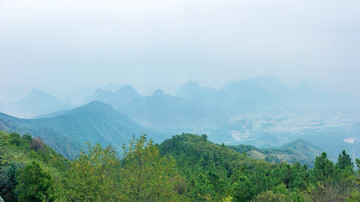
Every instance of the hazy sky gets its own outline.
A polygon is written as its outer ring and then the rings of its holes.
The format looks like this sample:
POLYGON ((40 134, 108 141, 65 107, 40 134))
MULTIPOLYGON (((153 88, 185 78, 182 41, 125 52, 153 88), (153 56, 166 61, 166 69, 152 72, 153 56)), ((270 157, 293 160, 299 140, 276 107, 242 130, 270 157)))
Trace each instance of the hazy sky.
POLYGON ((209 0, 44 0, 0 0, 0 101, 7 101, 23 97, 31 88, 36 87, 62 96, 74 89, 105 84, 111 82, 122 84, 131 84, 143 94, 149 94, 158 87, 173 94, 177 88, 189 80, 195 80, 206 86, 220 87, 228 81, 263 75, 276 76, 284 80, 310 79, 354 92, 360 92, 360 0, 354 0, 209 0))

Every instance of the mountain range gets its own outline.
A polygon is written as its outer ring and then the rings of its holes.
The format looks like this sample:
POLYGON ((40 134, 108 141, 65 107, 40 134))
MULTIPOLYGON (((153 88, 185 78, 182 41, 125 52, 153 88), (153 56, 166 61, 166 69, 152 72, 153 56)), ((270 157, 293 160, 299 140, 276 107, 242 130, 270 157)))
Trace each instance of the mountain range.
POLYGON ((159 89, 155 90, 152 95, 144 96, 139 93, 130 85, 125 85, 115 91, 98 89, 93 95, 89 95, 83 102, 82 106, 74 107, 59 100, 47 93, 38 89, 34 89, 23 99, 16 102, 0 105, 0 110, 5 113, 0 115, 0 129, 24 133, 28 132, 34 135, 43 137, 48 144, 67 156, 75 156, 68 148, 73 147, 75 152, 84 149, 83 142, 110 144, 116 144, 117 148, 133 134, 148 133, 153 139, 161 140, 175 134, 185 133, 207 134, 210 140, 219 143, 223 142, 229 145, 248 144, 261 148, 275 148, 300 138, 311 142, 315 145, 327 149, 331 158, 335 158, 342 148, 347 148, 354 157, 358 151, 355 146, 360 143, 360 128, 355 125, 360 123, 360 119, 353 110, 349 111, 347 101, 348 97, 328 93, 312 83, 306 82, 296 88, 287 86, 276 78, 258 77, 239 81, 231 81, 219 89, 200 86, 197 82, 191 81, 182 86, 175 95, 168 94, 159 89), (22 114, 31 119, 14 118, 18 114, 22 114), (58 144, 61 140, 65 144, 58 144))
POLYGON ((75 109, 64 111, 49 115, 47 117, 36 119, 20 119, 1 113, 0 114, 0 130, 11 132, 15 131, 22 134, 29 133, 35 136, 40 136, 43 140, 57 151, 67 157, 72 158, 79 154, 79 150, 86 150, 85 143, 101 143, 101 145, 111 145, 119 151, 123 143, 132 138, 132 135, 137 135, 146 134, 156 141, 162 139, 161 133, 155 133, 151 130, 144 128, 125 115, 115 110, 112 106, 96 101, 75 109))
MULTIPOLYGON (((19 119, 0 112, 0 130, 10 132, 17 132, 21 134, 27 133, 40 137, 57 151, 66 157, 71 159, 76 157, 81 150, 86 151, 85 143, 99 143, 104 146, 111 144, 117 151, 120 151, 121 146, 129 140, 134 135, 146 134, 156 142, 160 142, 165 139, 171 137, 171 134, 166 134, 150 129, 148 129, 138 124, 127 116, 117 111, 111 106, 98 101, 95 101, 81 107, 70 110, 62 111, 44 116, 36 119, 19 119)), ((270 162, 277 162, 284 160, 291 163, 297 161, 310 165, 320 152, 310 144, 305 141, 297 140, 280 148, 265 149, 261 149, 251 146, 241 145, 228 147, 239 152, 245 152, 251 157, 259 159, 264 159, 270 162)))

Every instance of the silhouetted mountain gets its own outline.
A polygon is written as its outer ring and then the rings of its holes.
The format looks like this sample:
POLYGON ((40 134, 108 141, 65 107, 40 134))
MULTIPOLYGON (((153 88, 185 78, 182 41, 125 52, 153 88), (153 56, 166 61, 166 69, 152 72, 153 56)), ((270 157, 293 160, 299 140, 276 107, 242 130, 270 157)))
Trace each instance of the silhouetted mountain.
POLYGON ((171 131, 178 129, 184 130, 187 130, 196 124, 201 124, 205 119, 209 119, 210 109, 200 103, 190 101, 164 93, 161 89, 156 90, 151 96, 142 96, 132 87, 127 84, 114 93, 107 91, 97 91, 89 100, 97 100, 111 105, 116 109, 132 118, 132 119, 145 126, 161 129, 167 128, 171 131))
POLYGON ((296 113, 304 108, 319 107, 325 108, 330 103, 329 99, 310 83, 305 83, 298 88, 292 89, 283 84, 279 79, 266 77, 257 77, 239 81, 231 81, 219 90, 217 90, 207 87, 202 87, 196 82, 191 81, 182 86, 176 94, 176 96, 172 96, 160 90, 156 90, 151 96, 142 96, 132 87, 128 85, 124 86, 115 92, 99 90, 86 101, 88 102, 97 100, 111 105, 117 110, 127 115, 132 119, 145 126, 160 129, 164 131, 173 133, 186 132, 201 133, 205 131, 217 135, 215 131, 222 131, 221 136, 223 136, 223 132, 228 133, 233 130, 235 125, 230 122, 240 114, 255 112, 278 111, 287 112, 292 111, 296 113))
POLYGON ((271 92, 268 91, 264 88, 258 85, 257 83, 250 80, 245 80, 241 81, 234 81, 229 83, 220 90, 223 91, 228 100, 228 103, 232 106, 233 110, 243 111, 252 110, 256 109, 256 110, 265 108, 270 107, 274 105, 274 97, 271 92))
POLYGON ((93 102, 84 106, 71 110, 60 112, 57 115, 46 118, 38 119, 19 119, 4 114, 0 114, 0 130, 11 131, 16 131, 23 134, 27 132, 37 136, 41 136, 49 145, 53 147, 59 152, 69 157, 73 157, 73 152, 63 152, 69 149, 79 153, 79 148, 83 148, 83 144, 87 142, 92 143, 100 143, 104 145, 112 144, 116 149, 120 150, 122 144, 128 141, 133 135, 147 134, 156 141, 162 139, 162 137, 157 135, 152 131, 146 129, 135 122, 125 115, 117 111, 110 105, 99 102, 93 102), (81 147, 68 147, 58 140, 75 144, 81 145, 81 147))
POLYGON ((211 99, 215 98, 218 94, 218 90, 217 92, 215 89, 208 87, 201 87, 198 83, 193 81, 189 81, 184 85, 177 91, 176 96, 187 100, 191 100, 205 102, 208 100, 206 99, 211 99))
POLYGON ((130 103, 131 102, 135 99, 141 97, 141 96, 133 87, 129 85, 125 85, 113 93, 113 92, 109 90, 105 91, 100 89, 97 90, 94 95, 91 96, 86 99, 85 103, 88 103, 94 101, 100 101, 105 103, 110 104, 116 108, 122 108, 124 104, 125 105, 130 103))
POLYGON ((71 108, 71 106, 67 105, 63 102, 57 99, 51 95, 41 90, 34 88, 26 97, 18 101, 7 104, 3 106, 2 112, 13 115, 14 116, 31 118, 41 114, 44 114, 71 108))
POLYGON ((118 109, 138 121, 149 126, 159 128, 163 127, 176 128, 186 130, 188 128, 197 124, 201 124, 204 120, 209 118, 208 116, 211 112, 206 106, 202 106, 200 103, 188 101, 178 97, 172 96, 163 92, 162 90, 158 89, 150 96, 146 96, 135 99, 126 107, 118 109))

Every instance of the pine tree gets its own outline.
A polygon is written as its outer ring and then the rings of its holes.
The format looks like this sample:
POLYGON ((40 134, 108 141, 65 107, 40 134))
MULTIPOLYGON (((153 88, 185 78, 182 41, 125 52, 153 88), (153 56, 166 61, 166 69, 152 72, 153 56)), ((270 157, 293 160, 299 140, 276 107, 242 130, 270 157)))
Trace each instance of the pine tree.
POLYGON ((339 153, 338 161, 336 165, 338 166, 338 168, 343 170, 344 169, 348 167, 352 169, 353 169, 354 166, 353 161, 352 163, 349 153, 348 155, 344 149, 340 155, 339 153))
POLYGON ((324 151, 321 156, 316 157, 314 168, 312 171, 311 175, 313 182, 320 182, 324 183, 324 182, 332 179, 337 177, 336 173, 337 174, 335 165, 328 159, 327 160, 327 155, 324 151))

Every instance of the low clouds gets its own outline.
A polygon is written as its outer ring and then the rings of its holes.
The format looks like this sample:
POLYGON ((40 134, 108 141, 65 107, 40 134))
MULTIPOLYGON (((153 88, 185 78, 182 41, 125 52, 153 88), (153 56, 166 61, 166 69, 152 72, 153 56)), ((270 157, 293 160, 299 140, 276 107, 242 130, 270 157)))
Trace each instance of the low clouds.
POLYGON ((129 83, 147 95, 159 87, 172 92, 188 80, 196 80, 205 85, 219 87, 230 80, 262 75, 277 76, 285 80, 308 78, 354 93, 358 93, 360 70, 360 3, 356 1, 292 1, 278 0, 269 2, 261 0, 227 1, 158 0, 154 1, 137 0, 131 1, 101 1, 67 0, 55 1, 43 0, 25 1, 0 0, 0 96, 0 100, 11 99, 33 87, 42 88, 51 91, 59 91, 63 88, 101 84, 108 82, 129 83))

